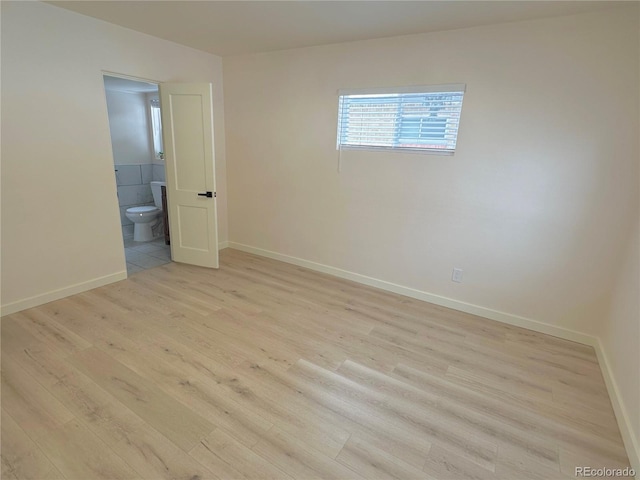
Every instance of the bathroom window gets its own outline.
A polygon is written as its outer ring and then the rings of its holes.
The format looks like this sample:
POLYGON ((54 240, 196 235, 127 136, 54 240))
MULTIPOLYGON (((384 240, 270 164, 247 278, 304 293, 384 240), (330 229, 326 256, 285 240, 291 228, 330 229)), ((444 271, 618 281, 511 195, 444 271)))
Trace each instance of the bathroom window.
POLYGON ((337 143, 337 149, 352 148, 379 150, 386 149, 445 155, 452 155, 455 151, 465 86, 462 84, 408 87, 344 90, 339 91, 339 101, 337 143))
POLYGON ((160 159, 164 159, 164 152, 162 138, 162 128, 161 115, 160 104, 159 99, 152 99, 150 109, 151 114, 152 132, 154 147, 155 156, 160 159))

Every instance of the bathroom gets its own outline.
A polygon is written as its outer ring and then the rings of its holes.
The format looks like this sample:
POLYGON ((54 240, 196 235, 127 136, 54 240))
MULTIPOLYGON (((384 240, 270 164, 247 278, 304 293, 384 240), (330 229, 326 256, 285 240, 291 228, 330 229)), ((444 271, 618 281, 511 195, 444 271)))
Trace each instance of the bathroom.
POLYGON ((158 85, 112 76, 105 75, 104 80, 113 154, 115 175, 128 275, 171 262, 169 242, 164 226, 164 215, 162 210, 161 187, 165 181, 165 171, 158 91, 158 85))

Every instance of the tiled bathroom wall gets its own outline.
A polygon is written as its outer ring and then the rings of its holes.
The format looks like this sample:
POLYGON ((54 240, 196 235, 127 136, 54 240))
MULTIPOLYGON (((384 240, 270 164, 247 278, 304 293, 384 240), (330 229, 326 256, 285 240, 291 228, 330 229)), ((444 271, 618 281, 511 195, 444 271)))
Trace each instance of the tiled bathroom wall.
POLYGON ((126 209, 134 206, 154 204, 150 186, 153 175, 153 169, 151 164, 144 164, 142 165, 116 165, 115 170, 118 198, 120 210, 121 224, 123 226, 134 225, 125 215, 126 209))
POLYGON ((163 164, 144 164, 140 165, 115 165, 115 171, 121 222, 122 227, 134 225, 125 215, 126 209, 133 206, 148 205, 154 205, 153 198, 150 186, 150 181, 165 181, 165 173, 163 164))
POLYGON ((165 167, 164 163, 160 164, 154 163, 152 166, 152 180, 155 181, 161 181, 165 182, 166 181, 165 174, 165 167))

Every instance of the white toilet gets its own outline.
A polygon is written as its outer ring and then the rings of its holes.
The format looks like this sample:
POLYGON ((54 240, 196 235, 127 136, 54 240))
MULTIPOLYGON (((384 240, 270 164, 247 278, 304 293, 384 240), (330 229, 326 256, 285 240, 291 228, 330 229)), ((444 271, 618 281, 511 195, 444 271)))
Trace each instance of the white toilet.
POLYGON ((133 240, 137 242, 147 242, 153 240, 152 225, 156 225, 162 211, 162 198, 161 187, 167 183, 153 180, 150 184, 155 206, 141 206, 128 208, 125 213, 126 217, 134 223, 134 235, 133 240))

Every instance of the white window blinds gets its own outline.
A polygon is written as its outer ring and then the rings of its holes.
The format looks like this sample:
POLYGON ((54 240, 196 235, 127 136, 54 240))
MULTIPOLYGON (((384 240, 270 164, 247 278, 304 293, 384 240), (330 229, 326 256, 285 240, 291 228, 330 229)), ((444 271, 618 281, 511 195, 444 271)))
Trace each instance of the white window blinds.
POLYGON ((356 90, 339 90, 339 101, 337 148, 392 149, 444 154, 453 154, 455 150, 465 87, 463 84, 356 90))

